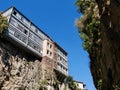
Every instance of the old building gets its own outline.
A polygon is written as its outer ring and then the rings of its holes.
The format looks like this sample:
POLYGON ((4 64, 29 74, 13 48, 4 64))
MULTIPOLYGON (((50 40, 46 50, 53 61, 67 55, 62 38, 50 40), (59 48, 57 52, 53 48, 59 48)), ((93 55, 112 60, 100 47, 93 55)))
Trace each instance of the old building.
POLYGON ((87 90, 86 87, 86 86, 83 82, 75 81, 74 82, 77 86, 79 90, 87 90))
MULTIPOLYGON (((10 8, 3 12, 2 15, 5 17, 7 17, 8 24, 8 28, 3 34, 3 38, 8 42, 6 43, 10 45, 9 49, 12 50, 17 53, 19 52, 20 54, 21 55, 15 54, 17 55, 12 55, 10 51, 9 53, 7 50, 4 52, 8 52, 8 53, 4 54, 7 56, 6 54, 10 54, 9 57, 12 57, 9 61, 8 63, 12 63, 13 66, 9 67, 11 71, 7 72, 11 75, 13 74, 12 79, 13 77, 17 79, 13 79, 7 80, 5 81, 0 79, 0 81, 4 81, 4 83, 0 90, 13 90, 14 88, 22 90, 40 90, 40 85, 39 83, 47 88, 47 90, 59 90, 57 89, 62 90, 66 87, 66 83, 65 85, 64 80, 68 75, 68 56, 67 58, 68 53, 45 33, 19 11, 14 7, 10 7, 10 8), (25 58, 26 55, 30 56, 33 58, 35 58, 35 62, 34 60, 30 61, 28 61, 28 58, 25 58), (11 80, 15 82, 19 82, 14 85, 14 83, 11 84, 11 80), (23 55, 22 56, 22 52, 24 52, 27 54, 23 55), (58 89, 56 86, 58 83, 58 89), (16 67, 17 67, 17 69, 13 69, 16 67), (43 81, 44 83, 46 85, 43 85, 43 81), (14 67, 14 68, 11 69, 11 67, 14 67), (20 89, 24 87, 24 89, 20 89), (46 83, 47 80, 47 85, 46 83), (15 50, 16 48, 16 52, 15 50), (57 82, 56 80, 57 78, 57 82)), ((75 82, 81 90, 86 90, 84 84, 79 82, 75 82)), ((66 90, 70 90, 67 85, 67 87, 66 90)), ((2 51, 3 47, 2 49, 0 45, 1 51, 2 51)), ((5 44, 4 42, 4 47, 6 47, 5 44)), ((1 59, 0 59, 1 61, 3 60, 1 59)), ((11 76, 8 77, 11 78, 11 76)), ((0 58, 2 57, 1 55, 0 58)))
MULTIPOLYGON (((68 76, 68 63, 67 52, 62 48, 46 34, 31 21, 27 18, 19 11, 14 7, 10 7, 9 9, 4 12, 3 13, 2 15, 6 17, 7 17, 8 21, 8 28, 5 33, 4 35, 6 39, 10 41, 10 43, 13 43, 14 45, 40 60, 42 64, 41 64, 43 68, 48 69, 54 71, 58 73, 60 73, 60 77, 64 76, 68 76)), ((63 78, 64 80, 64 77, 63 78)))

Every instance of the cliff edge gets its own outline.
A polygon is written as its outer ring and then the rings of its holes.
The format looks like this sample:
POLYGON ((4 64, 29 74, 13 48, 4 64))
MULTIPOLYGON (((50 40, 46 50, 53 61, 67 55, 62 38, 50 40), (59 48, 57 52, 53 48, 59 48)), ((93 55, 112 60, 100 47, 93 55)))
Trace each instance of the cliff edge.
POLYGON ((84 1, 86 0, 80 1, 82 0, 77 0, 76 5, 77 5, 79 10, 83 13, 83 16, 75 22, 79 30, 81 38, 83 39, 83 46, 88 52, 91 60, 90 61, 90 67, 94 82, 95 86, 98 90, 120 90, 120 49, 120 1, 118 0, 92 0, 84 1))

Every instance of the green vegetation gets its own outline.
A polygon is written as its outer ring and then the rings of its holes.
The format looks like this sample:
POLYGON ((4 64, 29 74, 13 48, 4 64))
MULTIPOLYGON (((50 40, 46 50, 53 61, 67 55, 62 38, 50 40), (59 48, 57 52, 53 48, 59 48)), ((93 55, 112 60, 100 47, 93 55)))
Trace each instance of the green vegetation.
POLYGON ((82 14, 83 12, 83 16, 79 19, 76 21, 76 26, 77 26, 79 30, 80 36, 83 40, 83 48, 89 52, 90 53, 92 52, 92 48, 95 47, 100 46, 100 40, 101 42, 100 35, 101 35, 100 32, 99 27, 100 23, 99 16, 99 11, 96 10, 99 10, 95 8, 97 8, 96 5, 97 7, 95 0, 77 0, 75 4, 78 8, 78 9, 82 14))
POLYGON ((101 78, 98 82, 97 86, 97 90, 102 90, 102 80, 101 78))
MULTIPOLYGON (((76 84, 71 76, 70 76, 66 77, 66 78, 64 82, 66 83, 64 84, 69 86, 68 87, 72 90, 79 90, 77 84, 76 84)), ((65 85, 65 90, 66 90, 66 86, 65 85)))
POLYGON ((46 80, 40 80, 38 84, 39 84, 40 87, 39 90, 47 90, 46 87, 48 83, 48 81, 46 80))
POLYGON ((120 87, 117 85, 113 86, 114 88, 114 90, 120 90, 120 87))
POLYGON ((0 34, 3 33, 3 32, 7 27, 8 26, 6 17, 3 17, 0 13, 0 34))
POLYGON ((78 8, 79 11, 84 14, 87 8, 88 8, 93 4, 90 2, 95 0, 77 0, 75 4, 78 8))
POLYGON ((55 83, 54 84, 55 89, 59 90, 59 83, 60 83, 55 77, 54 80, 55 83))

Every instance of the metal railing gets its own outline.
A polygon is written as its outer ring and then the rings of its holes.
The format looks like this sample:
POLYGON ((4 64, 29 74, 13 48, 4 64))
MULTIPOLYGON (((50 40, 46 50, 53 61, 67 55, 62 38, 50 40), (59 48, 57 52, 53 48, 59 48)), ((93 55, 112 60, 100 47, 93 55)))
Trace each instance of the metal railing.
MULTIPOLYGON (((24 43, 26 46, 25 47, 29 46, 35 50, 36 51, 41 55, 42 45, 41 44, 38 44, 39 41, 37 42, 29 37, 29 35, 27 35, 24 32, 20 31, 19 29, 10 23, 8 28, 8 32, 7 32, 9 34, 10 33, 12 35, 12 38, 15 38, 15 40, 23 45, 22 43, 24 43), (21 42, 19 42, 19 39, 21 42), (21 43, 21 42, 23 42, 21 43), (18 40, 18 41, 17 40, 18 40)), ((34 51, 33 51, 34 52, 34 51)))
POLYGON ((22 32, 16 28, 16 27, 11 24, 9 24, 8 31, 11 30, 15 33, 10 33, 12 34, 17 38, 22 41, 22 42, 27 43, 27 35, 26 35, 22 32))

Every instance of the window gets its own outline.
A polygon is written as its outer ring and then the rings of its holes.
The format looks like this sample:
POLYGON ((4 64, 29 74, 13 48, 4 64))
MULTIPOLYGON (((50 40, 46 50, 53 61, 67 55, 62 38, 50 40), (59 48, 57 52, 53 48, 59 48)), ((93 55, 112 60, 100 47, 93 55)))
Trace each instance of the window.
POLYGON ((50 43, 50 48, 52 48, 52 45, 50 43))
POLYGON ((47 41, 47 45, 49 48, 49 43, 47 41))
POLYGON ((17 13, 16 15, 18 19, 19 18, 21 21, 21 17, 22 18, 20 14, 17 13))
POLYGON ((29 32, 25 29, 24 28, 24 32, 27 36, 28 33, 29 32))
POLYGON ((15 10, 13 13, 15 16, 17 14, 15 10))
POLYGON ((50 56, 52 56, 52 52, 50 52, 50 56))
POLYGON ((61 69, 62 67, 62 65, 60 64, 61 69))
POLYGON ((49 50, 47 50, 47 54, 49 54, 49 50))
POLYGON ((62 57, 60 57, 60 61, 62 61, 62 57))

